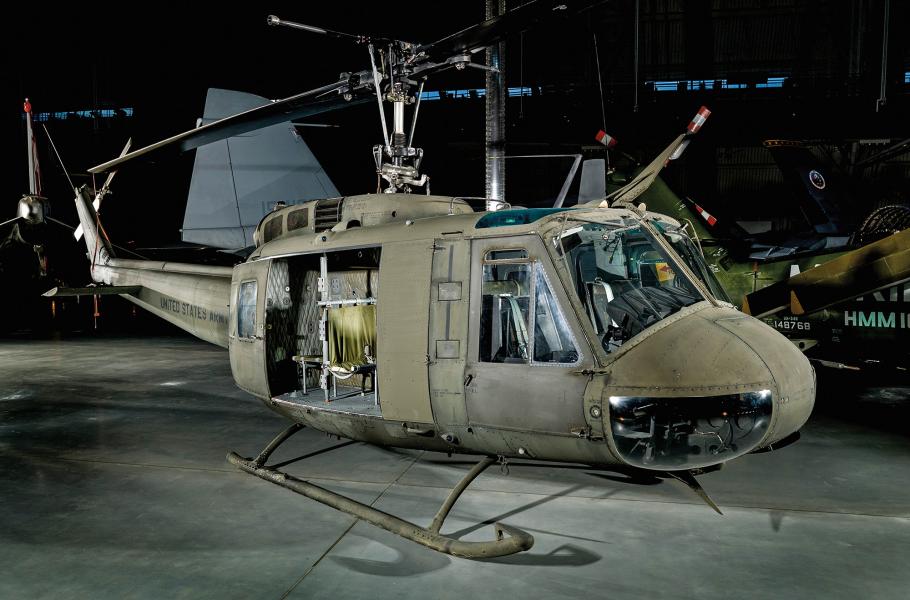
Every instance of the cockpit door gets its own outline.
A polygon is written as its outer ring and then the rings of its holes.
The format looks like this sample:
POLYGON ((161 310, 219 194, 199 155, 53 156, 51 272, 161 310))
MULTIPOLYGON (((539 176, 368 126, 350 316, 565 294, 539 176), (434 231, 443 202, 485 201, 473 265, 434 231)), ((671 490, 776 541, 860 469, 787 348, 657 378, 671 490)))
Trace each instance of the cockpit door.
POLYGON ((465 382, 467 418, 470 424, 570 435, 588 431, 584 410, 584 394, 588 378, 578 374, 593 365, 591 350, 586 346, 581 328, 539 236, 517 236, 486 240, 475 240, 472 244, 469 337, 465 382))

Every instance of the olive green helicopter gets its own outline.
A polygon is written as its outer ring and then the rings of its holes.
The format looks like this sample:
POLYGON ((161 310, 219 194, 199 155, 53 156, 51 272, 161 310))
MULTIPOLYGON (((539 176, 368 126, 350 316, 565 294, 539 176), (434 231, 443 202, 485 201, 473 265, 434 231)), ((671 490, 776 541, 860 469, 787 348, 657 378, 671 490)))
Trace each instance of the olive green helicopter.
POLYGON ((497 522, 492 541, 465 541, 442 534, 443 523, 461 493, 488 466, 511 459, 564 462, 672 476, 684 481, 720 513, 695 480, 695 475, 748 453, 780 447, 794 440, 813 409, 816 385, 813 368, 800 351, 776 330, 734 308, 680 222, 633 203, 689 142, 697 127, 680 135, 632 181, 603 199, 570 207, 515 209, 496 201, 479 205, 469 198, 429 195, 427 176, 419 172, 423 151, 411 146, 423 83, 428 75, 447 68, 486 67, 472 62, 472 55, 511 33, 577 8, 578 3, 537 0, 428 45, 344 34, 269 17, 269 23, 340 37, 353 37, 369 51, 370 69, 344 75, 336 82, 193 129, 93 168, 92 173, 108 172, 135 158, 196 147, 262 127, 377 98, 384 138, 373 150, 377 173, 386 187, 379 193, 323 199, 274 209, 261 220, 249 259, 231 268, 115 257, 85 187, 75 198, 96 287, 87 293, 121 296, 206 341, 228 349, 235 384, 293 423, 252 459, 229 453, 228 460, 240 469, 435 550, 468 558, 504 556, 529 549, 535 540, 528 532, 497 522), (478 463, 451 492, 429 526, 420 526, 298 478, 266 463, 276 448, 303 427, 378 446, 477 455, 478 463), (410 132, 405 131, 405 106, 413 104, 410 132), (391 128, 386 127, 385 103, 392 104, 391 128))

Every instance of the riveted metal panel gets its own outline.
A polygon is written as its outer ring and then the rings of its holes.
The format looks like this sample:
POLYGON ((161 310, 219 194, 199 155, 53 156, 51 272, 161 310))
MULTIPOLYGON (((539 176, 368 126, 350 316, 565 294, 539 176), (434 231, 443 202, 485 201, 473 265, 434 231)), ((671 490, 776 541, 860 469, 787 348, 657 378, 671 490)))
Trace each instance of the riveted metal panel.
POLYGON ((462 290, 462 286, 461 282, 455 282, 447 281, 438 283, 438 300, 443 301, 456 301, 461 299, 462 290))
POLYGON ((436 358, 441 359, 457 359, 460 355, 460 340, 436 340, 436 358))

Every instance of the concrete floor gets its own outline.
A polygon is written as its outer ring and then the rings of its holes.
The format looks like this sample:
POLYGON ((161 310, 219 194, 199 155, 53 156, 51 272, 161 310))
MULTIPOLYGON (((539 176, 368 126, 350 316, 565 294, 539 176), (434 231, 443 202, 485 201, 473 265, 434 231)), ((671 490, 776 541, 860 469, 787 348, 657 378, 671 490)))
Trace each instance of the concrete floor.
MULTIPOLYGON (((488 539, 493 528, 478 523, 499 520, 531 531, 537 542, 530 552, 501 559, 470 561, 441 555, 233 469, 223 458, 229 449, 252 455, 286 423, 233 386, 226 351, 186 338, 175 337, 0 341, 0 598, 422 598, 553 597, 644 598, 907 598, 910 587, 910 408, 906 387, 854 388, 843 378, 830 381, 800 442, 779 452, 748 456, 701 480, 726 515, 716 515, 682 484, 673 480, 631 481, 618 473, 514 463, 508 476, 495 467, 480 477, 457 504, 444 530, 472 539, 488 539)), ((468 459, 349 444, 287 466, 292 473, 419 523, 428 524, 449 488, 469 469, 468 459)), ((283 447, 274 460, 291 459, 343 444, 318 432, 304 431, 283 447)))

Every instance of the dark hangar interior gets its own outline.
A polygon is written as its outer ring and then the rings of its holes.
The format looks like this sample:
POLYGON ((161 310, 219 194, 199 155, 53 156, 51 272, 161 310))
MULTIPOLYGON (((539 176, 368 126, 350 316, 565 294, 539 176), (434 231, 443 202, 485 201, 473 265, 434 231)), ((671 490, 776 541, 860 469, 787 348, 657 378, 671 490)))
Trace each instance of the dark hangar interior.
POLYGON ((592 594, 613 598, 904 598, 910 580, 903 563, 910 550, 910 113, 910 4, 888 0, 474 0, 458 3, 313 3, 18 5, 5 8, 2 122, 6 184, 0 211, 0 474, 0 598, 350 598, 571 597, 592 594))

